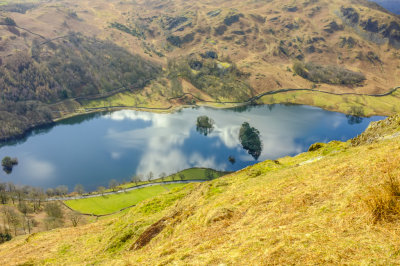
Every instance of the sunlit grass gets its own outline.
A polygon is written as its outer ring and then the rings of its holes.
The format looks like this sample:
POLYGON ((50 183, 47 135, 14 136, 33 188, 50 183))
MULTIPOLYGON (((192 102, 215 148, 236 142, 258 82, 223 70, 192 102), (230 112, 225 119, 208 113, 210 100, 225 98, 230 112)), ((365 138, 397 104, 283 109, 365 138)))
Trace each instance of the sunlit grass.
POLYGON ((400 92, 397 91, 391 95, 380 97, 368 96, 346 95, 341 96, 318 92, 300 91, 295 91, 291 92, 287 92, 264 96, 258 101, 265 104, 286 103, 293 103, 310 105, 323 108, 323 109, 345 113, 349 113, 353 107, 361 107, 365 116, 380 115, 391 115, 400 112, 400 92))
POLYGON ((122 209, 136 204, 144 200, 155 196, 170 190, 177 187, 184 185, 185 184, 167 184, 165 185, 158 185, 115 194, 82 199, 65 201, 66 205, 75 210, 82 213, 98 215, 103 215, 113 213, 122 209))
POLYGON ((28 237, 24 236, 7 243, 0 245, 0 262, 19 264, 30 262, 34 264, 131 264, 136 265, 175 264, 224 264, 228 265, 247 264, 299 264, 303 265, 328 264, 343 264, 360 265, 369 264, 392 265, 398 264, 400 245, 397 234, 400 229, 400 220, 397 199, 400 187, 397 180, 390 177, 398 177, 400 157, 399 117, 374 124, 358 143, 332 141, 313 151, 272 161, 266 161, 209 182, 185 185, 143 201, 128 211, 81 227, 55 230, 28 237), (158 230, 148 235, 150 241, 140 248, 132 250, 137 240, 152 226, 158 230))

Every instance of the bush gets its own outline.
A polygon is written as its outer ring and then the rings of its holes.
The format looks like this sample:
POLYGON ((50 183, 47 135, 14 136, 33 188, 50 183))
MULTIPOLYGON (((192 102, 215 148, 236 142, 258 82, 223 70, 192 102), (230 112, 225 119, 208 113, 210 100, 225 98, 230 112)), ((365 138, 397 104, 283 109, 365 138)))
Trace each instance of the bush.
POLYGON ((10 241, 12 238, 11 234, 7 233, 0 233, 0 244, 6 242, 6 241, 10 241))
POLYGON ((4 21, 6 25, 11 26, 16 26, 16 22, 11 18, 10 17, 6 17, 4 21))
POLYGON ((44 209, 46 213, 50 218, 54 218, 59 219, 63 218, 63 213, 59 205, 55 202, 50 202, 45 205, 44 209))

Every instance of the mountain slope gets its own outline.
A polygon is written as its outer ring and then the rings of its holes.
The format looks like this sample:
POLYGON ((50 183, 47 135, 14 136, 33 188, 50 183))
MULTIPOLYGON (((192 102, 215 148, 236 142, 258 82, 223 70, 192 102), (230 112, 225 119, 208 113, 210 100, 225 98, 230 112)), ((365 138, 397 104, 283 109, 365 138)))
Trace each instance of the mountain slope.
MULTIPOLYGON (((120 1, 88 0, 78 1, 62 0, 58 1, 28 1, 4 3, 0 5, 0 72, 0 84, 1 106, 11 106, 0 110, 2 125, 0 139, 20 134, 34 125, 50 122, 61 117, 82 111, 81 107, 94 99, 105 99, 103 104, 95 107, 111 106, 109 97, 121 91, 129 95, 129 101, 123 104, 130 107, 164 107, 194 104, 199 99, 223 102, 229 101, 242 102, 253 96, 270 91, 285 89, 311 88, 336 93, 383 94, 400 84, 400 18, 375 4, 364 0, 329 0, 213 1, 185 1, 181 0, 165 1, 120 1), (16 109, 39 111, 43 118, 30 123, 31 112, 16 109), (79 36, 83 43, 77 45, 70 36, 79 36), (27 124, 17 124, 9 117, 16 117, 27 124), (89 95, 93 96, 82 100, 74 97, 89 95), (27 82, 25 77, 41 77, 27 82), (54 104, 60 100, 65 100, 60 104, 54 104), (33 108, 29 103, 35 101, 33 108)), ((390 106, 385 114, 392 113, 390 106)), ((296 103, 306 103, 299 99, 296 103)))
POLYGON ((267 161, 213 181, 200 184, 192 184, 140 204, 124 214, 76 228, 60 229, 18 238, 0 246, 0 261, 4 264, 88 264, 95 263, 107 265, 118 264, 162 265, 167 264, 324 264, 399 264, 400 242, 398 238, 400 206, 397 197, 400 186, 400 152, 400 115, 380 122, 374 123, 360 137, 346 143, 334 142, 324 145, 313 145, 310 152, 274 161, 267 161))

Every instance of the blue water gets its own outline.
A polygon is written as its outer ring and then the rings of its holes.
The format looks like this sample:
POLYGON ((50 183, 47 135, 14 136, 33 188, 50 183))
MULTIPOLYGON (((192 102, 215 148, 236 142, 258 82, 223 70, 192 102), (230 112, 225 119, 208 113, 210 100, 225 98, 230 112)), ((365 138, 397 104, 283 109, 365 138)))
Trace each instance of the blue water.
POLYGON ((389 11, 396 14, 400 14, 400 0, 370 0, 371 2, 375 2, 377 3, 389 11))
POLYGON ((161 114, 126 110, 109 113, 101 113, 72 118, 59 123, 52 127, 38 130, 19 142, 10 142, 0 147, 0 159, 5 156, 18 157, 19 163, 9 175, 0 170, 0 182, 12 181, 17 184, 47 188, 65 184, 72 190, 77 183, 82 184, 87 191, 94 190, 99 186, 107 186, 110 180, 127 181, 135 174, 148 174, 151 170, 156 178, 162 171, 168 174, 192 167, 208 167, 220 170, 233 171, 267 159, 274 159, 303 152, 314 142, 327 142, 331 140, 347 140, 364 131, 370 121, 380 120, 382 117, 365 118, 355 122, 341 113, 329 112, 318 108, 296 105, 268 105, 237 109, 214 109, 208 108, 186 109, 170 114, 161 114), (260 131, 263 150, 257 161, 243 149, 239 140, 239 131, 242 123, 247 122, 260 131), (215 121, 214 129, 209 135, 205 136, 196 131, 196 122, 199 115, 207 115, 215 121), (231 155, 237 160, 233 165, 228 159, 231 155))

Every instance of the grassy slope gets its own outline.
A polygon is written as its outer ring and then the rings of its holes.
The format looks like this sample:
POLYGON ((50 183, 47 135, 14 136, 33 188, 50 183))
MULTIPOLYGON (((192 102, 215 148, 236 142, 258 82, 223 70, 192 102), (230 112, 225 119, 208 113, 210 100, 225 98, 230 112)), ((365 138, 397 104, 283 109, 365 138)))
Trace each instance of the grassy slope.
MULTIPOLYGON (((168 176, 164 178, 164 180, 161 178, 157 178, 150 181, 152 183, 159 183, 169 181, 177 181, 181 180, 179 176, 180 174, 184 175, 182 180, 207 180, 206 173, 207 170, 211 170, 212 175, 213 173, 213 178, 217 178, 227 174, 230 172, 226 172, 218 171, 213 169, 201 168, 188 168, 190 169, 185 169, 174 174, 168 176)), ((134 187, 138 185, 149 184, 149 182, 147 181, 141 181, 137 183, 131 182, 124 184, 119 185, 117 188, 120 190, 125 188, 129 188, 134 187)), ((109 192, 113 190, 109 189, 108 189, 104 192, 109 192)))
POLYGON ((280 159, 278 163, 267 161, 212 181, 200 184, 190 184, 141 203, 126 213, 91 224, 76 228, 62 229, 21 237, 0 246, 0 264, 13 264, 26 262, 39 263, 76 264, 99 263, 107 265, 128 263, 146 265, 173 263, 182 264, 217 264, 221 263, 232 264, 341 264, 394 264, 400 261, 400 241, 398 237, 400 208, 396 198, 391 212, 386 212, 391 219, 376 221, 375 208, 388 197, 385 188, 390 176, 398 177, 400 173, 400 138, 394 132, 400 131, 400 117, 382 122, 370 128, 369 132, 354 142, 363 145, 352 147, 350 143, 333 142, 316 151, 280 159), (162 231, 141 249, 130 250, 138 238, 151 224, 153 229, 158 227, 162 231))
POLYGON ((343 113, 351 113, 351 109, 355 107, 360 107, 365 116, 380 115, 391 115, 400 112, 400 93, 398 89, 391 95, 380 97, 367 96, 349 95, 340 96, 338 95, 334 95, 318 92, 307 92, 303 91, 293 92, 288 92, 265 96, 260 99, 259 103, 267 104, 286 103, 305 104, 320 107, 326 110, 342 112, 343 113))
POLYGON ((116 194, 104 196, 75 200, 70 200, 65 202, 66 205, 75 210, 82 213, 101 215, 113 213, 122 209, 136 204, 142 201, 163 193, 171 189, 182 186, 184 184, 167 184, 165 185, 158 185, 116 194))

